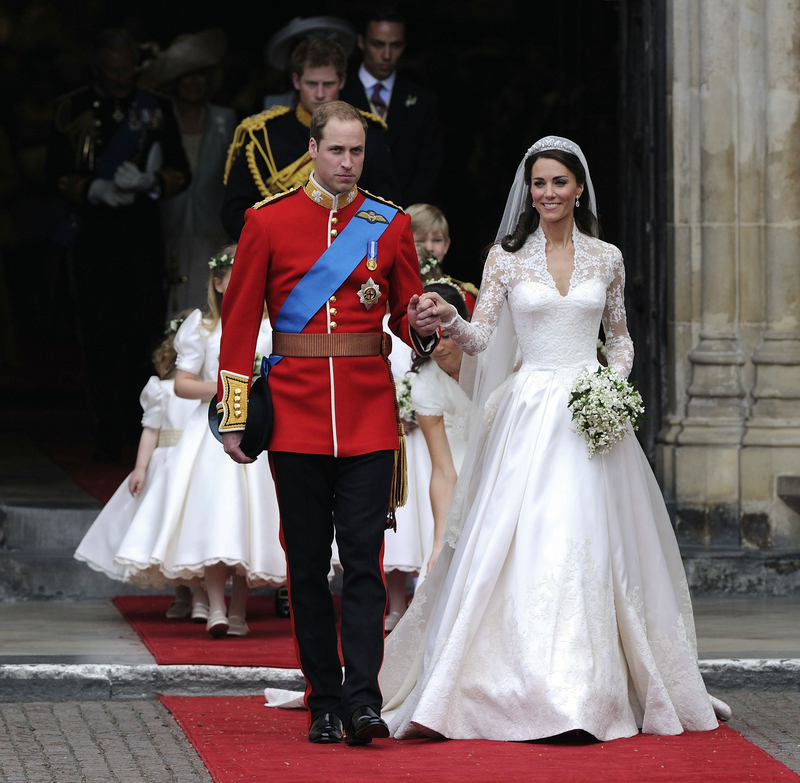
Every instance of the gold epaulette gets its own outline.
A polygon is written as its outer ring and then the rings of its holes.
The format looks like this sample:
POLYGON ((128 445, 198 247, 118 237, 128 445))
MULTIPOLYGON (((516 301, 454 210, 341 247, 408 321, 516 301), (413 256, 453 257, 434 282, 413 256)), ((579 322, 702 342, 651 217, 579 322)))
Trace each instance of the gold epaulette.
POLYGON ((479 289, 473 284, 469 282, 457 281, 460 286, 467 292, 471 294, 476 297, 479 295, 479 289))
POLYGON ((388 130, 388 126, 386 122, 378 115, 372 112, 367 111, 358 109, 359 113, 366 119, 373 122, 377 123, 381 126, 384 131, 388 130))
POLYGON ((264 111, 246 118, 238 125, 235 131, 233 140, 229 148, 224 171, 223 183, 227 184, 231 167, 247 137, 253 133, 264 128, 265 124, 270 120, 288 113, 291 109, 287 106, 276 105, 264 111))
POLYGON ((67 132, 72 129, 71 126, 74 121, 72 114, 72 103, 74 98, 83 93, 89 90, 89 86, 84 86, 59 97, 56 101, 54 116, 54 125, 59 132, 67 132))
POLYGON ((398 210, 400 214, 406 215, 406 213, 404 209, 398 205, 391 201, 382 197, 373 194, 363 188, 359 187, 359 191, 365 195, 371 198, 380 202, 388 205, 398 210))
POLYGON ((254 209, 258 209, 274 201, 276 201, 297 191, 299 187, 295 187, 285 192, 282 192, 271 195, 256 203, 250 208, 254 209))

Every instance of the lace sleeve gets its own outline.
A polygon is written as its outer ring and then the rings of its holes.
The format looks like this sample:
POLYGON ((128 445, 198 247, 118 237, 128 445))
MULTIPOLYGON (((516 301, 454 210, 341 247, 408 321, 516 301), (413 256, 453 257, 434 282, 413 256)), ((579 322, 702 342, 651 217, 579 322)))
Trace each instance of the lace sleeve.
POLYGON ((441 325, 467 355, 475 355, 485 350, 494 328, 507 295, 506 286, 501 280, 503 252, 497 244, 490 251, 484 271, 478 301, 472 319, 468 322, 457 315, 450 321, 441 325))
POLYGON ((624 297, 625 277, 625 269, 621 253, 617 252, 613 265, 613 276, 606 290, 606 302, 602 322, 605 333, 608 364, 624 378, 627 378, 631 371, 634 357, 634 347, 627 327, 624 297))

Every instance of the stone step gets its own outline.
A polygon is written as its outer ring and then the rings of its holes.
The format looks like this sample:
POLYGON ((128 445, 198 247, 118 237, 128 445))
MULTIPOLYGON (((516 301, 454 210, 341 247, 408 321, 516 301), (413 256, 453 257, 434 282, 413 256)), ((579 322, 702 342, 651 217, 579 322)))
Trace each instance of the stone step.
POLYGON ((76 548, 100 511, 102 504, 81 502, 70 504, 61 501, 23 504, 0 504, 0 541, 4 550, 44 550, 76 548))
POLYGON ((681 545, 681 552, 688 582, 693 595, 772 595, 777 596, 800 595, 800 549, 762 549, 716 548, 681 545))
POLYGON ((140 589, 109 578, 104 574, 95 571, 73 557, 74 547, 56 549, 41 549, 0 550, 0 600, 61 599, 105 599, 124 594, 144 594, 158 592, 140 589))
MULTIPOLYGON (((149 699, 159 693, 169 695, 211 695, 216 696, 261 695, 266 687, 302 691, 306 685, 300 670, 263 667, 237 667, 206 665, 183 665, 165 666, 154 664, 131 665, 109 664, 7 664, 0 668, 0 702, 47 701, 94 701, 149 699)), ((800 660, 751 659, 745 660, 699 660, 699 666, 707 688, 712 692, 739 689, 782 692, 788 690, 796 691, 800 680, 800 660)))

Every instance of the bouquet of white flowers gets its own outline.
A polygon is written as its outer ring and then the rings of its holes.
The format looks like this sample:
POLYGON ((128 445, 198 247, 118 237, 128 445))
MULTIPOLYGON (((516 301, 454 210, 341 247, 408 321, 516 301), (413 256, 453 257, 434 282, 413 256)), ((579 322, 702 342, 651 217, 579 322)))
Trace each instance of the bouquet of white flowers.
POLYGON ((636 431, 643 417, 644 409, 641 396, 632 384, 621 378, 611 367, 601 367, 594 372, 586 370, 576 377, 571 390, 568 406, 576 426, 573 432, 583 436, 587 443, 589 458, 610 451, 613 444, 624 439, 629 424, 636 431))
POLYGON ((404 377, 396 381, 396 390, 400 419, 413 425, 417 423, 416 413, 412 403, 411 396, 412 379, 408 377, 404 377))

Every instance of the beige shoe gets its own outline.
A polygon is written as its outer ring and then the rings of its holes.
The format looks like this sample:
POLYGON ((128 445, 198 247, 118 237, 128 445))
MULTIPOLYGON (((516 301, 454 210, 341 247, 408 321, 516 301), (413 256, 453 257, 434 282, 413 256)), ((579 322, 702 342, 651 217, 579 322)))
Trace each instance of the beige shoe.
POLYGON ((190 602, 176 597, 171 603, 166 612, 166 618, 171 619, 184 619, 189 617, 192 612, 192 608, 190 602))
POLYGON ((228 636, 234 636, 243 637, 249 634, 249 628, 246 623, 245 619, 231 614, 228 618, 229 627, 227 633, 228 636))
POLYGON ((388 614, 385 618, 384 625, 385 632, 388 633, 392 631, 396 627, 400 620, 402 616, 399 612, 393 611, 388 614))
POLYGON ((211 612, 206 623, 206 631, 214 638, 220 638, 226 635, 230 626, 229 621, 224 612, 220 610, 211 612))
POLYGON ((210 609, 209 605, 195 600, 192 605, 191 614, 192 620, 197 623, 205 622, 209 619, 210 609))

